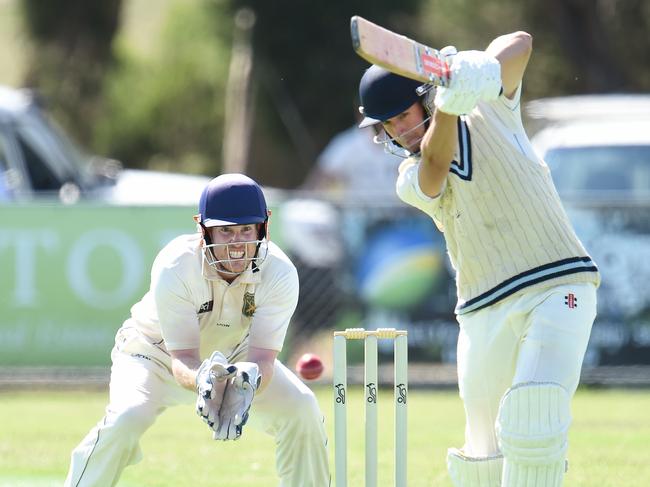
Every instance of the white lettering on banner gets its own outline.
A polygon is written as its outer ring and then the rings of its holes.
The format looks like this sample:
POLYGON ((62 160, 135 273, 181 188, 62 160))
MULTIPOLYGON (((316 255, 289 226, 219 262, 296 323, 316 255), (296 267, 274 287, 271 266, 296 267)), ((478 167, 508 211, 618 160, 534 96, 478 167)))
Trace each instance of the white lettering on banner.
POLYGON ((134 293, 138 288, 142 278, 143 270, 143 257, 137 242, 124 232, 114 229, 96 229, 81 235, 74 244, 70 252, 67 264, 67 274, 70 286, 75 294, 89 306, 100 309, 110 309, 123 304, 132 299, 134 293), (117 287, 110 291, 97 289, 88 273, 88 262, 93 251, 99 247, 109 247, 115 250, 122 260, 122 271, 121 279, 117 287))
POLYGON ((15 255, 14 284, 13 303, 19 307, 34 307, 37 303, 37 294, 36 277, 37 264, 40 252, 51 253, 59 246, 59 237, 54 231, 43 229, 34 230, 18 229, 12 230, 3 229, 0 233, 0 249, 7 247, 13 247, 15 255))
POLYGON ((97 322, 90 325, 85 322, 63 322, 44 319, 32 319, 4 322, 0 328, 0 364, 4 365, 12 362, 11 358, 7 361, 6 357, 19 354, 22 359, 26 358, 31 363, 40 363, 46 356, 46 364, 48 359, 56 358, 57 362, 65 363, 66 355, 73 351, 86 353, 91 352, 104 354, 102 359, 106 360, 114 343, 116 324, 108 322, 97 322))

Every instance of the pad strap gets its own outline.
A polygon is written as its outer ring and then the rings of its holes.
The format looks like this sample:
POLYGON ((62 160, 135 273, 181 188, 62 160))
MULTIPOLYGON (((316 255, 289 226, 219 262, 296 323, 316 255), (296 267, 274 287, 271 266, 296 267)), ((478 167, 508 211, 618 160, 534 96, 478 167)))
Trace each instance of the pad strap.
POLYGON ((455 487, 500 487, 503 462, 503 457, 498 455, 483 457, 470 457, 465 455, 461 450, 454 448, 449 448, 447 456, 447 466, 452 482, 455 487))

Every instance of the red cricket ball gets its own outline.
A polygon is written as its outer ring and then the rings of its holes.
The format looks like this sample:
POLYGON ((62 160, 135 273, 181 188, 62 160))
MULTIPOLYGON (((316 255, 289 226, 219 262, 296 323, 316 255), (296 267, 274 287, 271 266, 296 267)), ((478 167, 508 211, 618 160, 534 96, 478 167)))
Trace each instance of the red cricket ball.
POLYGON ((307 380, 314 380, 320 377, 323 371, 324 367, 322 362, 318 355, 311 353, 306 353, 300 357, 296 364, 296 370, 301 377, 307 380))

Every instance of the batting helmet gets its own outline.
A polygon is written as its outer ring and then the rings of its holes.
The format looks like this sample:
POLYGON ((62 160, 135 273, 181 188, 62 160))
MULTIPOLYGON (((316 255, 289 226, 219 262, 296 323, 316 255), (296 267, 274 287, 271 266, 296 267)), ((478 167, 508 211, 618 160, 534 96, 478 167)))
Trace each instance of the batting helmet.
POLYGON ((359 95, 361 103, 359 110, 365 117, 358 126, 361 128, 383 122, 401 113, 420 99, 421 94, 416 91, 423 83, 395 74, 377 65, 373 65, 364 72, 359 85, 359 95))
POLYGON ((206 228, 216 226, 267 223, 268 218, 268 209, 264 195, 259 185, 252 179, 242 174, 222 174, 209 182, 202 192, 199 203, 199 223, 206 228))

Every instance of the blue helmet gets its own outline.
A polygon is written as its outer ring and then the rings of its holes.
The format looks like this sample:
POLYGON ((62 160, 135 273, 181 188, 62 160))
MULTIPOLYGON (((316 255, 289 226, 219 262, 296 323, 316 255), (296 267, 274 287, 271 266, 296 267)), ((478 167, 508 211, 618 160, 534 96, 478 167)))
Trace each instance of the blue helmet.
MULTIPOLYGON (((212 268, 216 268, 218 273, 235 276, 244 272, 233 270, 232 265, 238 262, 244 262, 252 266, 253 272, 258 272, 260 264, 264 261, 268 253, 268 219, 269 213, 264 195, 259 185, 252 179, 242 174, 233 173, 220 175, 209 182, 202 192, 199 203, 199 213, 195 218, 201 229, 203 240, 202 250, 205 264, 212 268), (222 243, 213 243, 208 228, 212 227, 251 224, 260 224, 257 239, 252 241, 234 241, 222 243), (247 253, 247 245, 244 246, 244 257, 232 257, 229 252, 236 247, 238 253, 242 244, 255 244, 255 250, 254 254, 247 253)), ((211 280, 206 273, 211 271, 204 269, 204 275, 211 280)))
POLYGON ((401 113, 420 99, 421 94, 416 91, 423 83, 395 74, 377 65, 373 65, 364 72, 359 85, 360 111, 365 117, 358 126, 361 128, 383 122, 401 113))
POLYGON ((211 180, 204 189, 201 195, 199 203, 199 223, 205 228, 217 226, 266 223, 268 219, 268 209, 264 195, 259 185, 252 179, 242 174, 223 174, 211 180))

